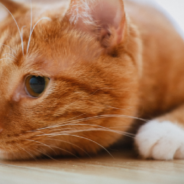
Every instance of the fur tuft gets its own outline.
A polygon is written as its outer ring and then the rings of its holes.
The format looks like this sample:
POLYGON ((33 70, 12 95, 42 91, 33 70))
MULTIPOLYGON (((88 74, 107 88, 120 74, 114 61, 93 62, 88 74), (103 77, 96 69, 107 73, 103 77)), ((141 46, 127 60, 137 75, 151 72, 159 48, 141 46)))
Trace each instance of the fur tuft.
POLYGON ((95 0, 79 0, 77 1, 73 1, 71 2, 70 19, 70 23, 73 24, 78 24, 76 23, 80 20, 78 19, 82 19, 85 24, 94 24, 94 20, 91 13, 91 7, 90 9, 91 5, 93 8, 95 0))

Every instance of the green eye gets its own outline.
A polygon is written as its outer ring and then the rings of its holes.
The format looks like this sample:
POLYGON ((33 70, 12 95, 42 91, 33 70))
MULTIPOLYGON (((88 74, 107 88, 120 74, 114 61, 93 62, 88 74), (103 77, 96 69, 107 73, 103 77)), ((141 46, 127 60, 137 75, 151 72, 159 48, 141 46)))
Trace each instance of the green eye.
POLYGON ((44 91, 48 85, 49 81, 49 78, 45 77, 35 76, 30 76, 26 78, 25 84, 26 90, 29 95, 33 97, 39 97, 44 91))

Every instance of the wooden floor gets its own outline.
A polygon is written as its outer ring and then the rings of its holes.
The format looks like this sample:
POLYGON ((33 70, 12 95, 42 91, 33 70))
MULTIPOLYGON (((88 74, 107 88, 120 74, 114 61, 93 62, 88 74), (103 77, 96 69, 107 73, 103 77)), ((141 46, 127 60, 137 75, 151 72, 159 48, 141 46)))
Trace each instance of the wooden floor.
POLYGON ((0 183, 3 184, 125 184, 170 184, 184 184, 184 161, 177 160, 175 161, 163 161, 141 160, 137 158, 129 151, 123 151, 119 152, 112 152, 113 157, 107 154, 102 154, 98 157, 79 159, 66 159, 46 160, 30 161, 14 162, 0 161, 0 183))

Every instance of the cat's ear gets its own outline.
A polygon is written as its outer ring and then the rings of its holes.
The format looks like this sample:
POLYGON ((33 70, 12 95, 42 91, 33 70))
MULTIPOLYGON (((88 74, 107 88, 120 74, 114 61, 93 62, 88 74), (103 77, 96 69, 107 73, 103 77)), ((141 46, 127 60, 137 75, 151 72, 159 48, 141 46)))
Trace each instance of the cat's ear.
POLYGON ((124 9, 124 5, 122 0, 71 0, 69 8, 66 15, 68 18, 70 22, 70 24, 72 24, 82 31, 91 32, 89 33, 95 34, 103 47, 108 49, 122 42, 123 42, 125 36, 126 28, 126 18, 124 9))
POLYGON ((14 13, 22 9, 23 9, 23 5, 17 2, 13 2, 12 0, 0 0, 0 7, 1 5, 3 9, 7 10, 11 13, 13 14, 14 13))

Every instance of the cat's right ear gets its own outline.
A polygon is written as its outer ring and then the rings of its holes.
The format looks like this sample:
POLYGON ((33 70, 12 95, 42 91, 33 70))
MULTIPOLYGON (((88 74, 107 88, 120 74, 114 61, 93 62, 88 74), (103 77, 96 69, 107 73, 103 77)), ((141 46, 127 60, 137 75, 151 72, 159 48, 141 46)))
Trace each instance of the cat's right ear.
POLYGON ((8 11, 12 14, 22 9, 23 9, 23 5, 17 2, 13 2, 12 0, 0 0, 0 5, 4 10, 8 11))
POLYGON ((125 38, 126 28, 126 18, 124 8, 123 0, 71 0, 69 8, 66 14, 66 18, 68 19, 70 24, 74 27, 80 30, 80 31, 87 32, 94 35, 101 44, 103 48, 107 50, 108 52, 112 50, 112 48, 119 44, 123 42, 125 38))

